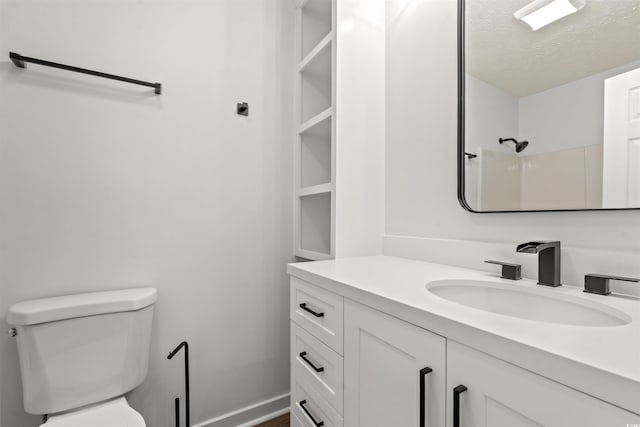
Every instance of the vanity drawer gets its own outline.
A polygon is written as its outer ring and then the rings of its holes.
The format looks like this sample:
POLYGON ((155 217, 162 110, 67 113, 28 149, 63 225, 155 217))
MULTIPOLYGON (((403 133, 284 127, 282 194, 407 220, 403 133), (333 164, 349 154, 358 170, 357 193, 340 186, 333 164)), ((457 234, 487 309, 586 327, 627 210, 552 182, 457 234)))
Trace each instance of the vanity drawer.
POLYGON ((301 328, 292 322, 292 341, 291 345, 292 353, 292 372, 298 381, 318 392, 341 416, 343 412, 343 358, 330 348, 301 328))
POLYGON ((343 352, 343 297, 318 287, 295 277, 291 277, 291 303, 290 316, 293 321, 340 354, 343 352))
POLYGON ((341 417, 323 398, 319 393, 312 388, 300 382, 294 375, 292 382, 292 392, 291 411, 293 415, 297 417, 303 427, 317 427, 318 424, 323 423, 323 427, 343 427, 343 421, 341 417))

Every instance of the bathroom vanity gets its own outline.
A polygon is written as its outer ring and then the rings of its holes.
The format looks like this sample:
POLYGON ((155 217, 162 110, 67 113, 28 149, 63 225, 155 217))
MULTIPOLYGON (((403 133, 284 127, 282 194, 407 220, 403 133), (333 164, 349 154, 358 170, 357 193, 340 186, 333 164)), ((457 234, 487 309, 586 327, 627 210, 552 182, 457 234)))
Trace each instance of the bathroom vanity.
POLYGON ((631 297, 590 295, 571 285, 554 288, 539 286, 530 280, 511 281, 483 272, 392 257, 380 256, 294 264, 287 267, 291 278, 291 399, 292 425, 314 427, 354 426, 513 427, 626 427, 640 424, 640 300, 631 297))

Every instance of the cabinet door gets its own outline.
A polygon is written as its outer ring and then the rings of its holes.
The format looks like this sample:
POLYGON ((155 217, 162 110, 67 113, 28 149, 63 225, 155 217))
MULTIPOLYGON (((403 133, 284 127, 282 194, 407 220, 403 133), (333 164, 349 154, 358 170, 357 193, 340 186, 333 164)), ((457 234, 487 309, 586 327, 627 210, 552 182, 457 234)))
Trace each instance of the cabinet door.
POLYGON ((290 416, 290 427, 303 427, 302 423, 299 420, 295 414, 291 413, 290 416))
POLYGON ((459 394, 459 427, 624 427, 640 425, 640 416, 636 415, 526 370, 449 340, 447 347, 447 394, 448 427, 454 427, 454 388, 460 385, 466 386, 467 390, 459 394))
POLYGON ((421 408, 425 418, 424 426, 443 427, 445 422, 445 389, 446 375, 445 368, 446 342, 444 338, 385 314, 346 299, 344 305, 344 425, 351 427, 419 427, 421 408), (421 379, 424 379, 424 391, 421 392, 421 379), (430 374, 423 370, 427 367, 431 369, 430 374))

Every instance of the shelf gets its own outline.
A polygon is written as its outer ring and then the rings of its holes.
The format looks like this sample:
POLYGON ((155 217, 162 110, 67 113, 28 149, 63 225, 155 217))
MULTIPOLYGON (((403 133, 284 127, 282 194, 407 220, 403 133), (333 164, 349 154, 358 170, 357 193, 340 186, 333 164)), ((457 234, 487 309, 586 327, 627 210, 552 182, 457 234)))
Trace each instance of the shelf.
POLYGON ((322 184, 314 185, 300 188, 298 192, 298 197, 303 197, 320 194, 329 193, 333 192, 333 185, 330 183, 324 183, 322 184))
POLYGON ((332 216, 331 209, 331 193, 321 193, 300 197, 300 249, 313 252, 331 254, 331 220, 332 216))
POLYGON ((299 3, 301 17, 300 28, 300 58, 306 57, 311 50, 332 31, 333 16, 332 11, 332 0, 307 0, 299 3))
POLYGON ((329 260, 333 258, 329 253, 316 252, 302 249, 295 250, 294 256, 305 259, 314 261, 325 260, 329 260))
POLYGON ((333 108, 330 107, 308 120, 300 126, 299 130, 299 134, 303 134, 311 131, 315 127, 320 124, 321 124, 326 120, 332 117, 333 112, 333 108))
POLYGON ((332 182, 332 145, 331 141, 332 131, 332 121, 329 115, 328 119, 322 120, 307 128, 299 137, 299 165, 300 181, 296 186, 305 187, 309 187, 332 182))
POLYGON ((313 62, 314 59, 324 52, 325 49, 330 49, 332 42, 332 38, 333 40, 332 34, 328 34, 325 38, 321 40, 317 46, 312 49, 309 53, 300 63, 299 67, 299 71, 302 72, 306 69, 309 64, 313 62))
POLYGON ((305 65, 304 70, 300 72, 300 83, 301 111, 300 122, 304 122, 318 115, 332 106, 332 50, 324 48, 318 51, 305 65))
POLYGON ((327 120, 329 123, 333 113, 333 107, 329 107, 316 115, 312 117, 300 125, 298 132, 301 135, 307 133, 315 132, 317 127, 322 127, 319 125, 326 125, 327 120))

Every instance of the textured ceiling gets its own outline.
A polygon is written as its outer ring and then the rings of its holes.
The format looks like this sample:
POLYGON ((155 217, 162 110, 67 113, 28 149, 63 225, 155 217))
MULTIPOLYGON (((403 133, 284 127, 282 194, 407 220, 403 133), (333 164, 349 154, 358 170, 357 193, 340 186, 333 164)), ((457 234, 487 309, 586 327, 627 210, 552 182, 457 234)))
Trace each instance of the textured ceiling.
POLYGON ((534 32, 529 27, 513 18, 513 13, 532 0, 466 0, 466 64, 467 72, 478 78, 518 97, 529 95, 635 61, 640 60, 640 0, 588 0, 584 9, 534 32))

